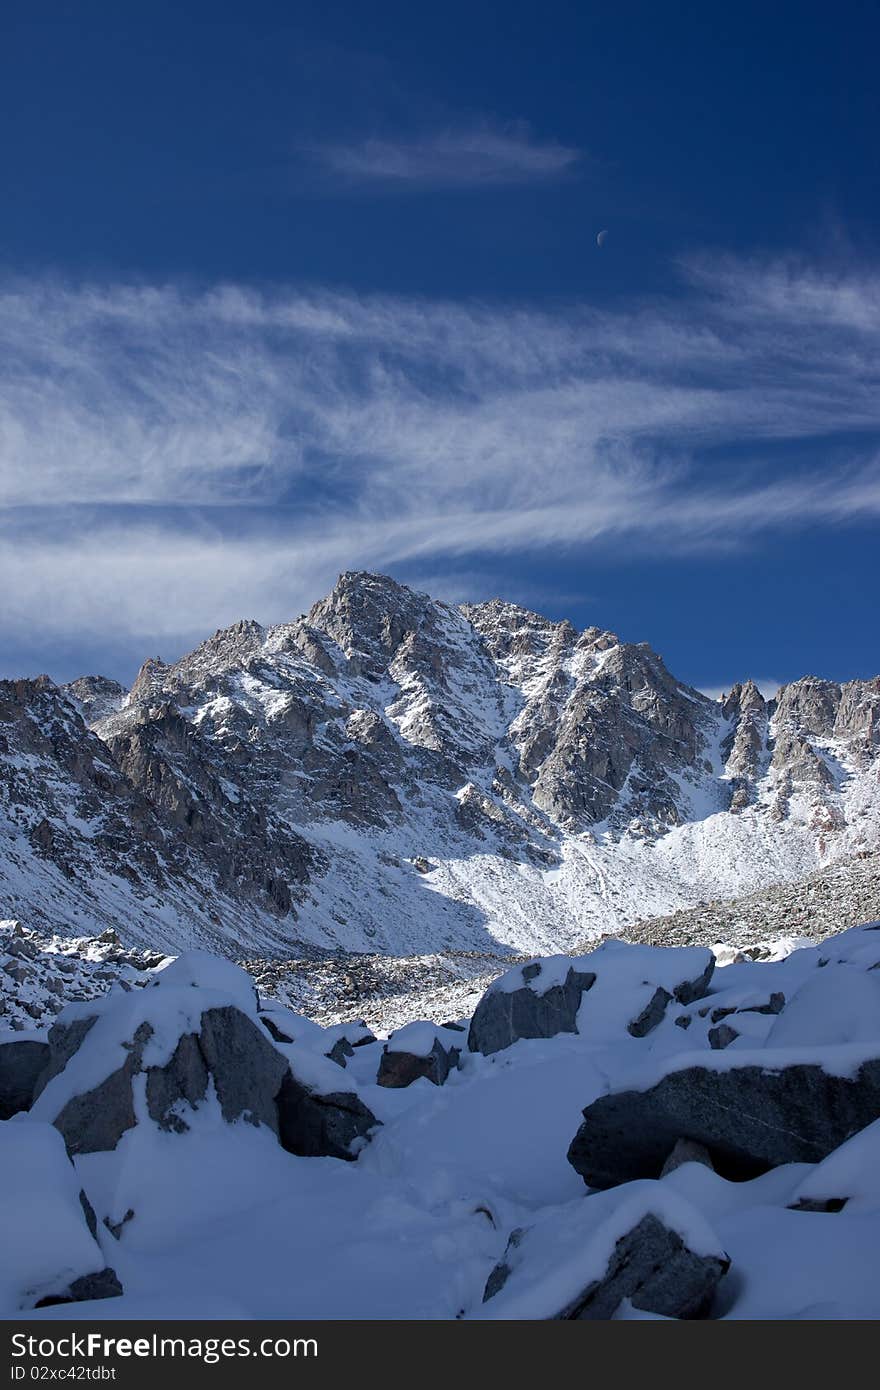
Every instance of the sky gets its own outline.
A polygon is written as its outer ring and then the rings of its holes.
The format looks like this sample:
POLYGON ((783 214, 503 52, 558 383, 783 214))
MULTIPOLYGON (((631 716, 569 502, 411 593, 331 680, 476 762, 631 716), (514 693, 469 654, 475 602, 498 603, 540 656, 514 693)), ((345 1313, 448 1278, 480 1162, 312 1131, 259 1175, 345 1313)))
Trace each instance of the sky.
POLYGON ((876 575, 880 521, 880 85, 876 80, 880 14, 874 3, 526 3, 272 3, 6 2, 0 33, 0 676, 101 672, 129 683, 146 655, 172 660, 239 616, 281 622, 307 610, 344 569, 376 569, 453 602, 502 596, 544 613, 651 643, 678 677, 711 692, 751 675, 768 688, 810 672, 842 681, 879 672, 876 575))

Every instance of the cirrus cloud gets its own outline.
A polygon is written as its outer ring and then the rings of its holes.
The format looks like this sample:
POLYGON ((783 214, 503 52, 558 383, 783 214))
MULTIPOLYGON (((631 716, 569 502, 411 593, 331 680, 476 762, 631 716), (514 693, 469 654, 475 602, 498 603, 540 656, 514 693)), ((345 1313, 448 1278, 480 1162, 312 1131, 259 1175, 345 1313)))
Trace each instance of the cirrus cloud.
POLYGON ((230 284, 195 293, 173 285, 7 283, 0 292, 0 627, 7 641, 30 630, 179 644, 243 613, 274 621, 303 609, 346 567, 435 571, 451 558, 484 570, 490 558, 629 539, 659 552, 747 544, 750 537, 807 525, 838 525, 880 518, 880 320, 875 277, 828 278, 796 266, 702 262, 688 267, 676 299, 602 311, 584 304, 557 311, 285 289, 269 295, 230 284))

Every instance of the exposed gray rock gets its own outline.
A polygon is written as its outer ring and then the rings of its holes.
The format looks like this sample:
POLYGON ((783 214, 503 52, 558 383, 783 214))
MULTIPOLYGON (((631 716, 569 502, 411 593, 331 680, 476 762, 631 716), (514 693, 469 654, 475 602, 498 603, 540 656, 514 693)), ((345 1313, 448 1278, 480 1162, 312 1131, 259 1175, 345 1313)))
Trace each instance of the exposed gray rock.
POLYGON ((328 1058, 344 1068, 347 1066, 347 1058, 354 1056, 354 1046, 344 1037, 340 1037, 333 1045, 327 1053, 328 1058))
POLYGON ((736 1029, 725 1022, 709 1029, 707 1034, 711 1050, 723 1050, 736 1040, 739 1035, 736 1029))
POLYGON ((48 1058, 44 1069, 36 1080, 34 1091, 34 1100, 40 1095, 50 1081, 63 1070, 67 1063, 77 1050, 97 1020, 97 1013, 89 1017, 60 1020, 53 1025, 48 1034, 48 1058))
POLYGON ((606 1319, 612 1317, 626 1298, 638 1309, 671 1318, 690 1319, 702 1317, 709 1312, 717 1285, 729 1266, 729 1261, 696 1254, 687 1247, 678 1233, 670 1230, 653 1215, 646 1215, 631 1232, 618 1241, 604 1278, 585 1290, 578 1300, 560 1313, 560 1317, 572 1319, 606 1319))
POLYGON ((406 1087, 422 1077, 439 1086, 445 1082, 451 1070, 458 1066, 460 1053, 458 1049, 444 1047, 438 1038, 434 1044, 428 1056, 416 1056, 411 1053, 391 1050, 386 1046, 381 1056, 377 1078, 378 1085, 395 1088, 406 1087))
POLYGON ((199 1046, 214 1082, 224 1120, 231 1121, 243 1117, 255 1124, 264 1124, 278 1132, 276 1099, 288 1070, 286 1061, 264 1036, 255 1023, 232 1005, 206 1010, 202 1015, 199 1046))
POLYGON ((6 1120, 15 1114, 29 1109, 34 1098, 37 1080, 49 1061, 50 1048, 48 1044, 37 1040, 14 1040, 0 1044, 0 1120, 6 1120))
POLYGON ((769 1052, 765 1066, 737 1065, 735 1057, 721 1070, 694 1065, 669 1073, 649 1090, 615 1092, 597 1099, 583 1111, 584 1119, 568 1151, 569 1160, 591 1188, 606 1188, 637 1178, 657 1177, 672 1147, 683 1137, 705 1145, 719 1174, 732 1179, 750 1178, 775 1166, 793 1162, 816 1163, 851 1136, 880 1116, 880 1060, 867 1060, 853 1076, 836 1076, 813 1064, 774 1065, 769 1052))
POLYGON ((147 1068, 146 1094, 148 1113, 163 1129, 181 1133, 188 1129, 188 1124, 179 1111, 182 1102, 194 1108, 206 1096, 209 1078, 209 1071, 197 1034, 185 1034, 180 1039, 171 1058, 165 1066, 147 1068))
POLYGON ((482 997, 472 1018, 468 1035, 468 1047, 470 1051, 489 1055, 507 1047, 519 1039, 552 1037, 562 1032, 575 1033, 577 1029, 577 1015, 583 993, 591 988, 596 979, 595 973, 578 971, 571 966, 562 985, 553 985, 541 994, 529 986, 530 982, 540 976, 542 969, 539 961, 521 968, 524 982, 521 988, 508 990, 492 987, 482 997))
POLYGON ((114 1270, 110 1266, 93 1274, 81 1276, 74 1280, 63 1293, 45 1297, 38 1301, 35 1306, 39 1308, 71 1303, 105 1299, 121 1296, 124 1290, 114 1270))
POLYGON ((313 1091, 300 1082, 288 1071, 282 1083, 278 1098, 278 1131, 281 1144, 289 1152, 305 1157, 329 1156, 347 1160, 355 1159, 362 1144, 380 1122, 354 1092, 336 1092, 324 1094, 313 1091))
MULTIPOLYGON (((706 1316, 710 1310, 718 1283, 729 1267, 729 1260, 724 1256, 698 1254, 689 1248, 678 1232, 669 1228, 655 1215, 647 1213, 616 1243, 603 1275, 590 1281, 569 1301, 547 1316, 555 1320, 607 1320, 613 1317, 624 1300, 629 1300, 635 1308, 669 1318, 692 1319, 706 1316)), ((504 1259, 489 1276, 484 1295, 484 1303, 502 1292, 513 1274, 528 1280, 528 1231, 519 1230, 513 1233, 504 1259), (512 1271, 509 1262, 512 1251, 520 1249, 520 1268, 512 1271)))
POLYGON ((627 1025, 627 1030, 633 1037, 643 1037, 657 1027, 664 1017, 667 1006, 674 996, 663 987, 658 987, 648 1003, 638 1016, 627 1025))
POLYGON ((136 1125, 131 1079, 140 1071, 143 1050, 152 1034, 152 1028, 146 1023, 140 1025, 127 1047, 128 1055, 123 1064, 89 1092, 71 1098, 51 1120, 63 1136, 69 1155, 113 1150, 125 1132, 136 1125))

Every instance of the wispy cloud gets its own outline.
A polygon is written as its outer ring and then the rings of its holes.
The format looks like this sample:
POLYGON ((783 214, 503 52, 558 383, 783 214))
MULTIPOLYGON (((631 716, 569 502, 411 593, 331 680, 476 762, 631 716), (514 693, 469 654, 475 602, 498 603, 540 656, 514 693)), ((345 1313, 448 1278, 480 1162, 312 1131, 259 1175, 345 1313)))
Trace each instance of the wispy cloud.
POLYGON ((361 566, 431 574, 454 558, 459 574, 485 572, 493 557, 595 543, 637 542, 658 552, 735 545, 764 532, 880 519, 880 317, 871 310, 877 283, 869 276, 830 280, 791 265, 691 265, 684 293, 669 303, 637 304, 611 314, 581 304, 559 312, 287 290, 264 296, 230 285, 195 294, 173 286, 8 284, 0 295, 0 635, 14 636, 30 629, 180 642, 243 614, 278 620, 306 608, 342 568, 361 566))
POLYGON ((522 122, 503 127, 484 122, 465 128, 451 128, 401 140, 375 137, 350 143, 325 143, 306 151, 332 176, 348 186, 383 186, 391 189, 460 188, 522 184, 559 178, 569 172, 580 158, 579 150, 551 140, 541 140, 522 122))

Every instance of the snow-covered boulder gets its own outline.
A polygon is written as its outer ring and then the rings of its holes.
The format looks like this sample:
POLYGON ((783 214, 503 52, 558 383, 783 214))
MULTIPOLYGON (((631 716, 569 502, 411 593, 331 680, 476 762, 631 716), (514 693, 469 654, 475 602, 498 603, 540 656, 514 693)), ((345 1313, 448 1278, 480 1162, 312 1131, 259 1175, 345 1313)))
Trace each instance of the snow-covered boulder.
POLYGON ((52 1126, 28 1121, 0 1123, 0 1227, 3 1243, 3 1257, 0 1263, 0 1314, 7 1315, 50 1304, 112 1297, 124 1292, 113 1270, 109 1268, 96 1240, 96 1220, 58 1133, 52 1126))
POLYGON ((799 987, 773 1024, 765 1042, 768 1047, 785 1048, 819 1044, 835 1045, 862 1042, 880 1041, 880 971, 866 971, 851 964, 829 964, 817 970, 799 987))
POLYGON ((275 1042, 288 1043, 296 1042, 300 1046, 330 1058, 340 1066, 345 1067, 355 1048, 375 1041, 375 1036, 363 1021, 349 1022, 323 1027, 307 1017, 281 1005, 274 1001, 266 1001, 260 1005, 259 1020, 275 1042))
POLYGON ((508 1320, 539 1319, 595 1320, 612 1318, 626 1299, 636 1309, 670 1318, 694 1318, 707 1315, 718 1283, 730 1262, 706 1219, 681 1196, 655 1183, 637 1183, 621 1194, 601 1194, 542 1213, 533 1225, 513 1232, 503 1259, 489 1277, 479 1317, 508 1320))
POLYGON ((300 1050, 295 1045, 284 1049, 289 1065, 277 1097, 278 1131, 282 1146, 290 1152, 303 1157, 327 1156, 347 1160, 354 1160, 379 1122, 354 1089, 342 1089, 340 1083, 343 1079, 335 1062, 321 1055, 300 1050))
POLYGON ((548 957, 516 967, 491 984, 478 1005, 470 1025, 468 1049, 488 1055, 507 1047, 521 1038, 550 1038, 560 1033, 578 1033, 588 1041, 605 1042, 624 1036, 643 1037, 660 1023, 672 999, 686 1005, 706 993, 715 965, 713 953, 703 948, 675 949, 633 945, 610 939, 588 955, 548 957))
POLYGON ((392 1032, 385 1046, 380 1059, 377 1080, 379 1085, 396 1088, 406 1087, 421 1077, 439 1086, 445 1082, 451 1070, 459 1066, 461 1035, 457 1030, 446 1029, 426 1021, 416 1021, 392 1032))
POLYGON ((8 1039, 0 1040, 0 1120, 6 1120, 15 1114, 29 1109, 32 1103, 38 1078, 48 1063, 50 1049, 47 1043, 39 1038, 19 1038, 14 1035, 8 1039))
POLYGON ((656 1072, 633 1078, 638 1084, 600 1097, 585 1108, 583 1121, 568 1150, 569 1160, 590 1188, 606 1188, 638 1178, 656 1177, 678 1140, 684 1137, 706 1146, 718 1171, 728 1178, 747 1178, 786 1163, 820 1161, 856 1132, 880 1117, 880 1043, 780 1050, 772 1048, 677 1054, 656 1072))
POLYGON ((577 1032, 577 1016, 582 996, 595 982, 596 975, 588 969, 581 969, 578 960, 561 956, 534 961, 511 970, 490 985, 474 1012, 468 1035, 468 1050, 488 1055, 497 1052, 524 1038, 548 1038, 562 1032, 573 1033, 577 1032))
POLYGON ((800 1210, 839 1211, 846 1206, 848 1214, 871 1211, 880 1211, 880 1119, 850 1138, 813 1169, 792 1194, 791 1206, 800 1210))
POLYGON ((272 1042, 258 1019, 256 995, 248 975, 235 966, 201 952, 191 952, 157 973, 151 986, 135 991, 112 990, 103 1000, 67 1008, 49 1034, 50 1057, 32 1113, 56 1126, 72 1154, 113 1151, 124 1134, 140 1122, 153 1122, 161 1129, 185 1134, 189 1127, 188 1115, 213 1091, 225 1122, 241 1120, 270 1128, 294 1153, 346 1155, 352 1141, 377 1122, 355 1094, 338 1087, 339 1068, 322 1057, 313 1059, 329 1068, 336 1084, 327 1085, 324 1075, 314 1087, 300 1078, 301 1065, 293 1060, 294 1051, 272 1042))

